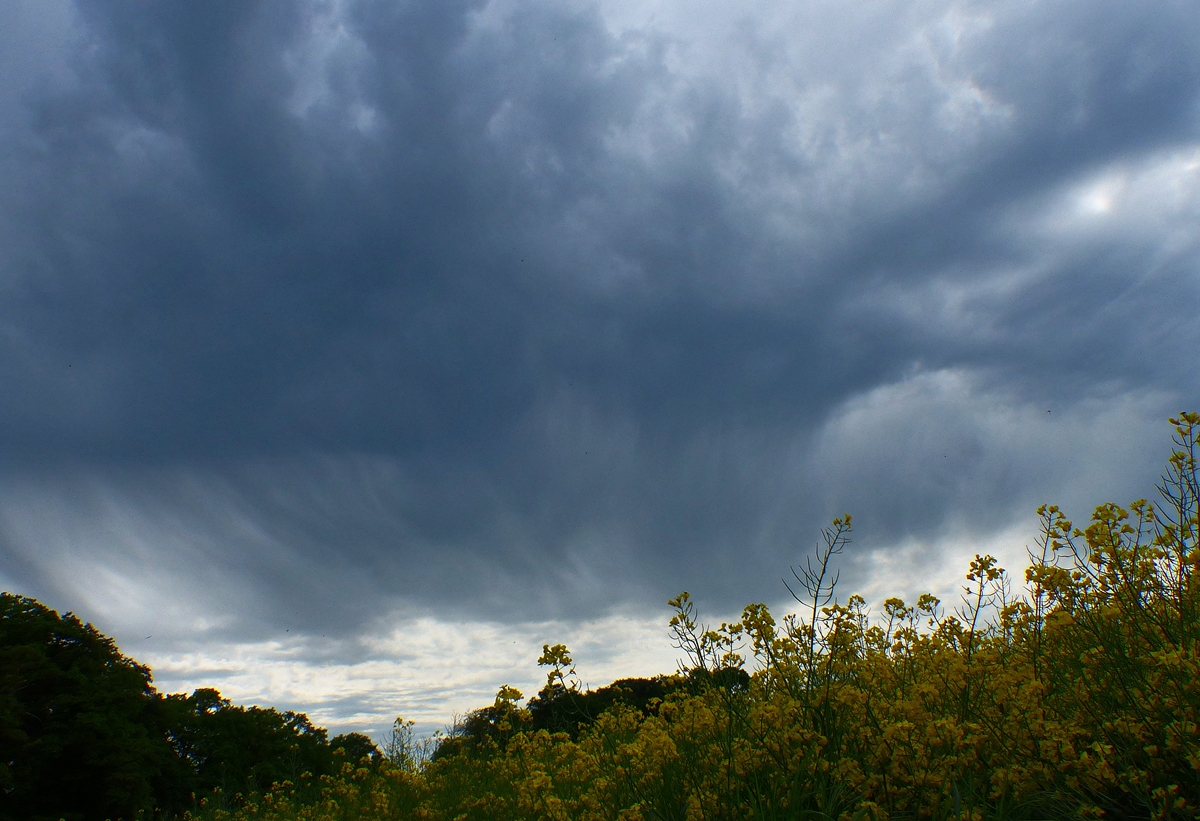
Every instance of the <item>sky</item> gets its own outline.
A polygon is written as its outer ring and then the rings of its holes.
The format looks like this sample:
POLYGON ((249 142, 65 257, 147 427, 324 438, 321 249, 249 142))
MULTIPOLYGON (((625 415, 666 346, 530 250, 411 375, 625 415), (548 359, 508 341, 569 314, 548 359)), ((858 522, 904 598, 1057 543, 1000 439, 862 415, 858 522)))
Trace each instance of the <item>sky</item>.
POLYGON ((930 590, 952 601, 970 555, 990 551, 1019 576, 1041 502, 1059 503, 1079 522, 1099 503, 1149 496, 1170 448, 1169 414, 1200 406, 1200 20, 1191 0, 869 0, 215 0, 205 4, 126 0, 6 0, 0 21, 0 586, 89 620, 152 669, 166 693, 213 685, 236 701, 303 710, 325 727, 382 734, 399 713, 426 731, 489 701, 502 682, 536 692, 541 644, 567 642, 587 684, 675 670, 666 599, 687 589, 707 620, 731 619, 750 601, 787 608, 782 578, 810 552, 833 516, 854 514, 853 541, 841 558, 843 590, 872 600, 930 590))

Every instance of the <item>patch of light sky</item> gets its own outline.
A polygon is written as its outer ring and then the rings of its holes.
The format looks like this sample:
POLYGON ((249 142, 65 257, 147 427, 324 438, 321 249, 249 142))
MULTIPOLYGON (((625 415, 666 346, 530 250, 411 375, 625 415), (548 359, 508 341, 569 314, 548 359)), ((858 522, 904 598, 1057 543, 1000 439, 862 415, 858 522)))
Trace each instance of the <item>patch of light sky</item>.
POLYGON ((1107 165, 1068 182, 1059 189, 1046 195, 1031 210, 1028 203, 1017 209, 1023 216, 1020 230, 1047 238, 1090 240, 1097 234, 1145 235, 1157 243, 1162 241, 1164 226, 1172 226, 1171 241, 1162 249, 1196 249, 1194 225, 1200 216, 1200 146, 1192 144, 1107 165))
POLYGON ((573 653, 580 678, 586 685, 603 686, 618 678, 673 672, 679 652, 670 646, 666 627, 669 615, 664 607, 660 613, 624 612, 582 622, 546 622, 505 624, 483 621, 453 622, 429 617, 399 614, 380 618, 368 632, 351 639, 333 640, 308 635, 271 642, 198 644, 182 652, 159 652, 151 640, 131 640, 124 645, 153 668, 157 687, 164 692, 189 691, 198 686, 212 686, 237 703, 258 703, 305 711, 317 724, 336 732, 360 731, 382 739, 397 715, 416 722, 418 733, 427 734, 444 727, 454 717, 490 703, 502 684, 514 685, 529 698, 545 683, 545 672, 536 665, 544 644, 565 643, 573 653))
POLYGON ((370 136, 379 126, 379 114, 353 87, 353 77, 370 62, 371 56, 366 44, 352 33, 345 20, 349 5, 345 0, 314 0, 308 7, 306 31, 283 54, 284 67, 290 72, 294 84, 288 103, 290 113, 299 119, 306 119, 314 108, 340 104, 347 123, 364 136, 370 136), (349 88, 335 88, 334 78, 341 85, 350 84, 349 88), (338 99, 338 90, 347 95, 349 99, 338 99))
MULTIPOLYGON (((906 486, 905 501, 918 500, 924 483, 934 495, 951 495, 964 516, 978 515, 997 498, 1009 498, 1017 508, 1000 515, 1027 525, 1035 507, 1043 502, 1058 503, 1082 521, 1100 501, 1127 501, 1126 494, 1150 494, 1160 466, 1161 425, 1146 423, 1168 414, 1172 397, 1157 393, 1107 396, 1084 399, 1068 407, 1048 407, 989 388, 985 375, 958 368, 929 370, 917 366, 895 383, 880 385, 850 399, 830 415, 797 475, 821 476, 820 490, 832 504, 846 505, 852 514, 855 499, 887 498, 889 488, 906 486), (1058 499, 1037 498, 1048 489, 1055 489, 1058 499)), ((938 536, 928 548, 932 557, 966 522, 947 519, 947 536, 938 536)), ((984 540, 994 538, 977 521, 971 531, 984 540)), ((906 511, 877 509, 876 514, 892 515, 902 521, 906 511)))

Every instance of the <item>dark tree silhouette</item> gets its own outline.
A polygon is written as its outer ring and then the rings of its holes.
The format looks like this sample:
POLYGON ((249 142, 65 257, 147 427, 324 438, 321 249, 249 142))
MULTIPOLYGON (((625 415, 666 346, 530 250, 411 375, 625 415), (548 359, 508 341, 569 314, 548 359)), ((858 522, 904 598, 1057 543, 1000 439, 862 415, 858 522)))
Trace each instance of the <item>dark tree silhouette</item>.
POLYGON ((133 817, 140 810, 152 810, 158 789, 172 776, 176 763, 165 737, 157 731, 160 719, 149 670, 122 655, 108 638, 70 613, 62 616, 28 597, 0 593, 0 819, 64 818, 68 821, 133 817))

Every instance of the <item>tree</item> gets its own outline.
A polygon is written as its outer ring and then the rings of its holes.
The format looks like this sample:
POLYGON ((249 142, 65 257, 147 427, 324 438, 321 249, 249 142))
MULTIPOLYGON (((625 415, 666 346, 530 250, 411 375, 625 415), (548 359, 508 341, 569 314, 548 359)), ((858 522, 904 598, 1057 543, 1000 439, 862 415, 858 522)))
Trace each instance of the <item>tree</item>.
POLYGON ((375 743, 367 736, 361 733, 352 732, 334 737, 329 744, 330 749, 335 753, 339 750, 343 752, 346 760, 353 763, 359 763, 365 758, 373 765, 377 764, 383 758, 383 754, 375 743))
MULTIPOLYGON (((332 770, 332 750, 323 728, 315 727, 304 714, 254 706, 246 707, 234 705, 213 688, 201 688, 190 695, 171 695, 166 698, 167 728, 175 753, 188 766, 193 790, 198 796, 218 788, 226 794, 245 793, 266 790, 274 783, 286 781, 299 782, 301 774, 322 775, 332 770)), ((356 753, 362 745, 342 736, 342 745, 356 753)))
POLYGON ((61 615, 32 599, 4 592, 0 597, 0 819, 66 819, 70 821, 133 817, 140 811, 154 809, 156 789, 174 768, 173 755, 164 737, 157 732, 156 700, 149 670, 122 655, 111 640, 70 613, 61 615))

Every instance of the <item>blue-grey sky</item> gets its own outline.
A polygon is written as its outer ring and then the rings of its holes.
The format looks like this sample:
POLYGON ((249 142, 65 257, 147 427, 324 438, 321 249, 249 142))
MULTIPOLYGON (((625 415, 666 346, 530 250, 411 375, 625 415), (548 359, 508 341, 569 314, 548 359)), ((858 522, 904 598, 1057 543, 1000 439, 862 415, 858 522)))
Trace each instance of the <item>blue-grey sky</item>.
POLYGON ((132 0, 8 0, 0 17, 0 583, 88 617, 179 687, 229 679, 234 694, 314 709, 330 724, 370 727, 371 703, 403 703, 366 664, 398 664, 429 718, 459 709, 433 659, 486 668, 481 693, 564 633, 595 649, 598 673, 646 672, 660 657, 627 646, 681 588, 716 614, 783 597, 779 577, 810 549, 823 522, 848 510, 857 524, 843 579, 870 591, 947 586, 954 564, 981 546, 1019 556, 1040 501, 1064 502, 1081 519, 1100 501, 1147 495, 1168 447, 1167 414, 1200 405, 1200 16, 1191 2, 1057 2, 604 0, 224 0, 201 4, 132 0), (275 680, 246 684, 267 653, 283 659, 275 680))

